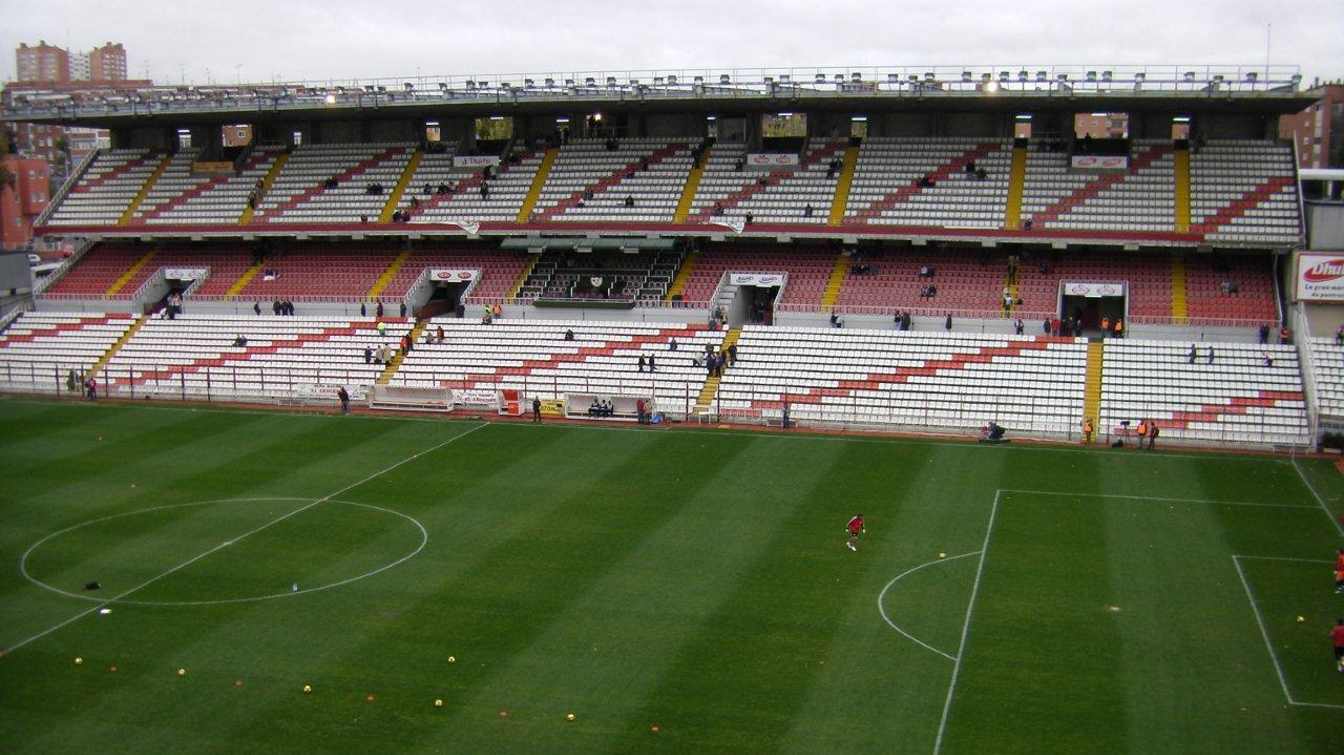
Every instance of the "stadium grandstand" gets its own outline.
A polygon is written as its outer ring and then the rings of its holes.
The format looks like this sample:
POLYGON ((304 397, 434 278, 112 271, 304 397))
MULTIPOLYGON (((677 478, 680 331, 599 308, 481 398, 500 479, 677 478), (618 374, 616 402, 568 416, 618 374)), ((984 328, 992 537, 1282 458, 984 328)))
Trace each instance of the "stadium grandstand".
MULTIPOLYGON (((65 392, 91 376, 106 395, 269 401, 329 401, 337 388, 389 408, 508 408, 538 397, 556 414, 600 396, 636 400, 660 419, 967 433, 993 420, 1021 435, 1076 440, 1086 420, 1100 443, 1123 437, 1144 420, 1177 442, 1302 448, 1316 443, 1325 417, 1341 417, 1335 316, 1314 281, 1338 263, 1310 252, 1344 245, 1310 238, 1309 215, 1330 210, 1305 201, 1293 143, 1277 139, 1278 117, 1309 105, 1296 67, 1042 67, 999 69, 887 68, 634 72, 267 85, 5 93, 4 120, 109 129, 113 145, 79 163, 36 224, 37 232, 76 251, 5 318, 0 347, 0 385, 15 391, 65 392), (226 147, 222 129, 248 123, 253 142, 226 147)), ((613 418, 643 420, 644 409, 613 418)))

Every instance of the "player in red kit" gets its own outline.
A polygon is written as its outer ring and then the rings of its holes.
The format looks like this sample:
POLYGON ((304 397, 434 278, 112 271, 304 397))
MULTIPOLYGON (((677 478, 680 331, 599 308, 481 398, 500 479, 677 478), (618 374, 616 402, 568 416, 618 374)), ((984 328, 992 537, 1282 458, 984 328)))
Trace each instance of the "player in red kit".
POLYGON ((850 519, 846 526, 848 535, 847 546, 851 551, 857 551, 857 544, 860 537, 865 531, 863 515, 860 512, 850 519))
POLYGON ((1340 618, 1332 629, 1330 633, 1333 642, 1334 652, 1337 668, 1340 673, 1344 673, 1344 618, 1340 618))

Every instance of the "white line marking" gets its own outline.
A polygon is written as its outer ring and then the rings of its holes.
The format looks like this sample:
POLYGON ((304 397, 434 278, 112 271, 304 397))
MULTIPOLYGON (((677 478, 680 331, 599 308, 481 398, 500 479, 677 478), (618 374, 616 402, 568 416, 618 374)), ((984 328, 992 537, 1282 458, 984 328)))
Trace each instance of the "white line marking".
POLYGON ((368 476, 361 480, 263 524, 243 534, 226 541, 151 578, 140 584, 99 603, 51 627, 8 647, 7 652, 11 653, 68 625, 106 606, 141 590, 158 581, 179 571, 235 542, 240 541, 359 486, 425 455, 441 448, 488 425, 483 423, 368 476))
POLYGON ((1244 588, 1266 647, 1269 653, 1282 690, 1286 699, 1291 705, 1294 701, 1288 686, 1287 681, 1269 636, 1261 614, 1248 581, 1237 557, 1233 556, 1234 565, 1244 588))
POLYGON ((1329 519, 1339 535, 1344 536, 1344 525, 1335 517, 1327 506, 1324 500, 1317 491, 1298 464, 1296 458, 1293 458, 1292 465, 1325 514, 1329 519))
POLYGON ((967 607, 954 667, 933 749, 934 755, 940 752, 943 739, 948 721, 966 645, 975 604, 988 551, 989 544, 1001 497, 1002 491, 996 491, 980 554, 980 558, 967 607))
MULTIPOLYGON (((426 547, 429 537, 427 530, 420 521, 404 513, 376 505, 333 499, 329 503, 363 508, 388 513, 408 521, 419 530, 422 538, 415 549, 391 562, 364 573, 341 580, 304 589, 247 597, 207 600, 179 601, 151 601, 122 599, 118 601, 121 605, 157 606, 199 606, 257 602, 323 591, 374 576, 395 567, 416 556, 426 547)), ((35 585, 60 595, 89 602, 102 603, 104 599, 60 589, 33 576, 26 568, 31 555, 45 543, 73 530, 111 520, 159 511, 226 503, 301 501, 312 501, 308 498, 277 497, 273 498, 253 498, 219 499, 153 507, 115 514, 87 521, 49 534, 29 547, 20 559, 20 572, 29 581, 35 585)), ((232 546, 237 541, 231 540, 223 543, 221 547, 232 546)))
POLYGON ((1240 564, 1242 558, 1277 560, 1312 561, 1308 559, 1294 559, 1270 557, 1246 557, 1234 555, 1232 559, 1237 572, 1244 588, 1266 648, 1269 654, 1286 700, 1291 706, 1312 707, 1335 709, 1344 709, 1344 705, 1336 704, 1307 702, 1296 700, 1290 692, 1283 669, 1271 641, 1261 612, 1251 587, 1240 564))
POLYGON ((1258 560, 1284 561, 1323 564, 1334 564, 1335 560, 1291 557, 1271 556, 1264 556, 1235 554, 1231 557, 1235 559, 1258 560))
POLYGON ((1149 496, 1096 493, 1082 493, 1063 491, 1053 491, 1018 489, 1001 489, 1002 493, 1017 494, 1044 495, 1067 497, 1113 498, 1120 499, 1156 502, 1210 504, 1230 506, 1299 509, 1316 509, 1317 506, 1301 504, 1282 504, 1251 502, 1226 501, 1207 499, 1180 498, 1149 496))
POLYGON ((911 568, 895 577, 884 586, 877 599, 879 612, 886 623, 903 636, 915 643, 956 663, 957 658, 924 642, 907 632, 891 620, 885 611, 884 604, 884 596, 897 581, 912 573, 936 564, 940 564, 975 555, 979 555, 980 551, 976 551, 930 561, 911 568))

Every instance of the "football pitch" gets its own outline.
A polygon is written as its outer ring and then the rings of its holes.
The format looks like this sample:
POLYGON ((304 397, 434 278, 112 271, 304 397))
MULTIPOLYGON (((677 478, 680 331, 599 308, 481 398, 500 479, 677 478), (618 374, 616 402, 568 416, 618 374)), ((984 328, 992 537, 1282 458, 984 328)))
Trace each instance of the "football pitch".
POLYGON ((1327 630, 1344 611, 1331 574, 1344 508, 1344 477, 1326 460, 758 433, 335 416, 0 399, 0 649, 0 750, 7 752, 243 752, 1330 753, 1344 752, 1344 674, 1335 671, 1327 630), (857 553, 845 548, 844 524, 861 511, 868 527, 857 553))

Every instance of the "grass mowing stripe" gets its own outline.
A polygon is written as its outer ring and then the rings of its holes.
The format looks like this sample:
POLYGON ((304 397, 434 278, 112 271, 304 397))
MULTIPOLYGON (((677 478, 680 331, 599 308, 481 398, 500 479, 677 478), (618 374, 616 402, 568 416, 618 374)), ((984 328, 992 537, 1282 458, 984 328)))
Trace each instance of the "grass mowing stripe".
POLYGON ((1289 689, 1286 678, 1271 641, 1253 592, 1237 557, 1233 555, 1232 560, 1245 592, 1253 614, 1271 660, 1286 701, 1290 704, 1296 704, 1289 689))
POLYGON ((952 675, 949 685, 933 749, 935 755, 940 752, 955 694, 956 686, 964 656, 975 604, 989 547, 990 540, 1002 495, 1002 491, 996 491, 984 537, 976 573, 967 607, 952 675))
POLYGON ((347 486, 263 524, 176 565, 141 583, 85 610, 43 631, 29 637, 7 648, 6 652, 10 653, 23 647, 144 588, 220 550, 331 499, 343 494, 426 454, 439 449, 486 426, 484 423, 409 457, 347 486))

